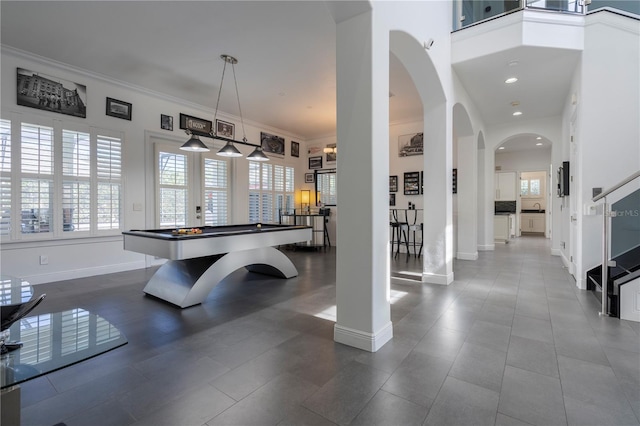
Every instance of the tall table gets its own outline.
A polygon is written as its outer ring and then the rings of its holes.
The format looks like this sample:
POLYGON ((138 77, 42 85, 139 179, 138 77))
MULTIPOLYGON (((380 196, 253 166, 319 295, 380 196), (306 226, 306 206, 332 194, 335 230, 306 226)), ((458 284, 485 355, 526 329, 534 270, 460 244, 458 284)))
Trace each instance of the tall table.
POLYGON ((280 223, 292 225, 307 226, 312 228, 312 238, 308 241, 296 243, 296 247, 317 248, 331 247, 331 243, 327 227, 327 222, 331 211, 328 208, 315 211, 304 211, 296 212, 296 210, 280 213, 280 223))

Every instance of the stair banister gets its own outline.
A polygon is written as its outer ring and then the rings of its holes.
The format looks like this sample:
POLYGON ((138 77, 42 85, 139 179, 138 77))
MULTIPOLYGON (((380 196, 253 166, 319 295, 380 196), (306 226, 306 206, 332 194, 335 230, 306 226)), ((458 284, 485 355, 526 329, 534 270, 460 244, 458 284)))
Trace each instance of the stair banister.
POLYGON ((592 198, 593 203, 604 198, 603 209, 603 226, 602 239, 603 243, 602 252, 602 268, 601 289, 602 293, 601 300, 601 316, 609 316, 608 299, 608 270, 609 264, 608 241, 608 226, 608 220, 610 213, 608 209, 608 205, 606 200, 606 196, 626 185, 640 176, 640 171, 637 171, 622 181, 592 198))

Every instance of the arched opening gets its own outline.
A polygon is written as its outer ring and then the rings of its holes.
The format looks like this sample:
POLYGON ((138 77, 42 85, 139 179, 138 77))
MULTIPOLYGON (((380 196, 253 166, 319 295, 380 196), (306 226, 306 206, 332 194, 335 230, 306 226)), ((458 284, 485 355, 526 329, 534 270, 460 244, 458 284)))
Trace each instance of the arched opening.
POLYGON ((495 174, 494 179, 494 242, 505 243, 522 236, 550 238, 552 230, 552 199, 553 195, 551 170, 552 158, 552 142, 538 133, 523 133, 510 136, 501 141, 494 151, 495 174))

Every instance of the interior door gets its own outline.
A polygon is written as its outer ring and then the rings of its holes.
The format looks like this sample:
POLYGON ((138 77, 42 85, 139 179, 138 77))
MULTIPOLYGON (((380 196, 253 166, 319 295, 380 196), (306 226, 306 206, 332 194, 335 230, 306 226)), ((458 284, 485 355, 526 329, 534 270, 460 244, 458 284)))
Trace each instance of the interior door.
POLYGON ((570 191, 569 200, 570 226, 570 262, 569 271, 579 283, 580 281, 576 275, 578 270, 577 264, 578 254, 578 245, 577 241, 578 229, 578 212, 579 204, 577 186, 576 180, 573 176, 577 176, 578 156, 578 146, 575 134, 575 116, 570 125, 570 175, 569 179, 570 191))

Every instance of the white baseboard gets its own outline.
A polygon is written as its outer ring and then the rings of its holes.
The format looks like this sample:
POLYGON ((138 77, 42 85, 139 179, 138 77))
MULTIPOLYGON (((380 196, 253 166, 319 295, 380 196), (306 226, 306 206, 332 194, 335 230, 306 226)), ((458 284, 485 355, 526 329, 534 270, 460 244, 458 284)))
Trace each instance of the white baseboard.
POLYGON ((375 333, 371 333, 353 329, 335 324, 334 329, 334 341, 370 352, 376 352, 393 337, 393 330, 392 323, 388 322, 384 327, 375 333))
POLYGON ((422 282, 425 283, 444 285, 449 285, 454 279, 454 275, 452 271, 451 273, 446 275, 427 273, 423 273, 422 278, 422 282))
POLYGON ((68 270, 57 272, 50 272, 43 274, 26 275, 21 277, 33 285, 59 281, 81 278, 112 273, 145 268, 145 260, 104 266, 99 266, 81 269, 68 270))
POLYGON ((495 249, 495 244, 489 244, 487 245, 478 245, 477 247, 478 251, 494 251, 495 249))
POLYGON ((467 253, 459 252, 456 254, 456 258, 462 260, 477 260, 478 258, 478 252, 471 253, 467 253))

